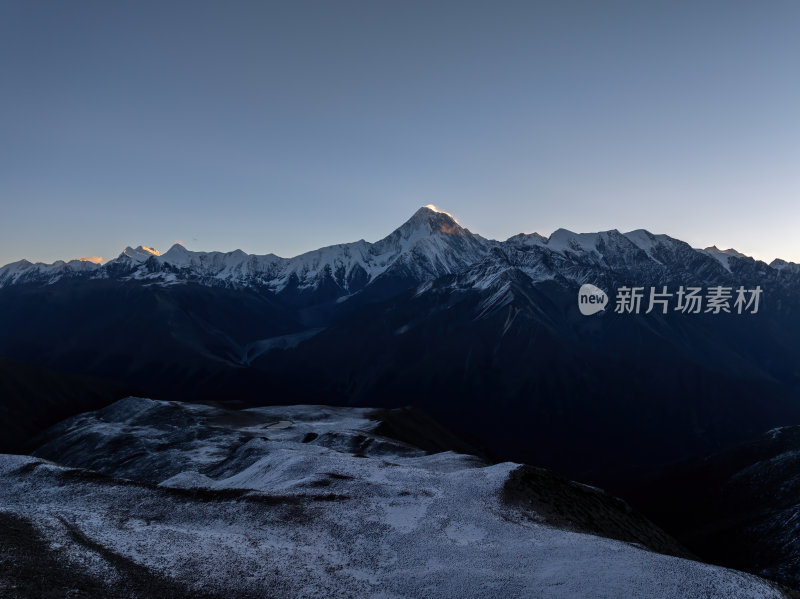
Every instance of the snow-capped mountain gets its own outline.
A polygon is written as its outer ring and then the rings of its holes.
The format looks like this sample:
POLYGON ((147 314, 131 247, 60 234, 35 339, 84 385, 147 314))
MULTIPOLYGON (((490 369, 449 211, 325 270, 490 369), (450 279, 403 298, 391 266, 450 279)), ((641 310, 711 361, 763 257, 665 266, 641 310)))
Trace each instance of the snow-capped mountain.
POLYGON ((93 276, 101 269, 101 265, 93 262, 81 260, 71 260, 67 262, 60 260, 50 264, 32 263, 25 259, 5 265, 0 270, 0 287, 17 284, 28 283, 42 283, 46 284, 53 283, 65 277, 80 275, 86 275, 93 276))
MULTIPOLYGON (((359 339, 366 346, 381 340, 370 359, 413 339, 428 349, 443 345, 429 361, 453 360, 441 369, 460 364, 456 379, 463 385, 473 376, 476 349, 456 361, 478 328, 498 321, 484 339, 496 356, 515 334, 550 335, 557 342, 606 344, 634 324, 674 349, 677 359, 704 365, 730 376, 741 374, 795 387, 792 336, 799 313, 800 265, 779 261, 767 264, 731 251, 694 249, 680 240, 643 231, 576 233, 561 228, 550 235, 520 234, 503 241, 488 240, 465 229, 449 214, 424 206, 400 227, 378 242, 361 241, 326 247, 291 258, 233 252, 193 252, 178 244, 162 254, 150 247, 126 248, 119 257, 101 265, 86 261, 57 262, 51 265, 16 262, 0 269, 0 354, 46 367, 143 385, 149 393, 218 393, 228 376, 249 378, 239 388, 249 397, 260 384, 277 385, 283 391, 305 385, 306 352, 315 352, 321 365, 344 359, 337 372, 325 372, 322 396, 351 401, 374 388, 352 370, 350 359, 361 360, 359 347, 343 352, 350 339, 359 339), (611 293, 621 286, 760 286, 764 292, 762 314, 730 327, 725 319, 709 321, 703 314, 664 325, 653 317, 646 321, 615 319, 612 309, 592 320, 581 320, 576 303, 577 289, 589 282, 611 293), (280 373, 272 368, 287 356, 300 356, 280 373), (444 317, 458 308, 459 323, 444 323, 444 317), (464 334, 463 345, 450 349, 451 337, 464 334), (769 319, 770 327, 755 327, 757 318, 769 319), (199 371, 212 379, 203 383, 195 376, 199 371), (769 353, 781 347, 778 357, 769 353)), ((387 370, 386 377, 394 377, 397 357, 384 356, 379 366, 364 364, 365 373, 387 370)), ((539 347, 525 345, 507 358, 515 365, 522 349, 538 355, 539 347)), ((617 344, 609 355, 625 354, 629 349, 617 344)), ((625 331, 640 341, 640 332, 625 331)))
POLYGON ((111 278, 121 280, 140 280, 158 284, 192 282, 210 286, 240 286, 258 288, 280 294, 289 292, 308 296, 319 290, 326 292, 311 301, 324 301, 352 295, 375 283, 398 279, 409 285, 429 281, 445 275, 458 274, 482 262, 495 262, 487 267, 494 272, 504 266, 518 268, 536 280, 560 278, 575 282, 597 278, 598 271, 666 282, 664 276, 707 280, 723 278, 740 264, 757 264, 765 274, 772 270, 795 274, 800 266, 778 260, 767 266, 733 250, 722 251, 714 247, 699 250, 666 235, 655 235, 643 230, 621 233, 615 230, 581 234, 559 229, 547 237, 535 233, 516 235, 503 242, 485 239, 460 226, 451 215, 423 206, 405 223, 386 237, 372 244, 363 240, 321 248, 292 258, 283 258, 273 254, 253 255, 237 250, 230 252, 194 252, 177 243, 163 254, 148 246, 127 247, 118 258, 101 265, 83 261, 57 262, 53 264, 31 263, 24 260, 0 267, 0 287, 24 283, 49 284, 65 278, 111 278))
POLYGON ((163 254, 148 246, 127 247, 119 257, 101 266, 83 262, 56 263, 51 265, 22 261, 0 268, 0 287, 20 283, 53 283, 61 278, 83 274, 90 278, 110 277, 131 280, 145 280, 159 283, 196 282, 207 285, 260 287, 277 293, 288 289, 311 290, 333 286, 337 295, 349 295, 382 277, 400 277, 418 282, 459 271, 483 257, 494 243, 486 240, 462 227, 448 214, 423 206, 405 223, 386 237, 372 244, 363 240, 321 248, 292 258, 282 258, 273 254, 251 255, 239 250, 228 252, 194 252, 177 243, 163 254))
POLYGON ((161 255, 159 251, 154 248, 141 245, 135 248, 126 247, 120 256, 120 258, 125 257, 134 262, 145 262, 151 257, 161 255))

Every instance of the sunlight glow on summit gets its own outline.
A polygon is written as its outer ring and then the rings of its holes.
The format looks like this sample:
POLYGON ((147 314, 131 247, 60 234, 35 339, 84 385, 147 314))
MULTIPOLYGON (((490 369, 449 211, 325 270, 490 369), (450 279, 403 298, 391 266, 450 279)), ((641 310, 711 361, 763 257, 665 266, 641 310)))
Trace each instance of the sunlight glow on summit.
POLYGON ((429 204, 424 206, 424 208, 426 208, 438 213, 441 213, 446 215, 453 219, 454 221, 458 222, 457 218, 453 215, 445 211, 438 208, 434 205, 433 204, 429 204))

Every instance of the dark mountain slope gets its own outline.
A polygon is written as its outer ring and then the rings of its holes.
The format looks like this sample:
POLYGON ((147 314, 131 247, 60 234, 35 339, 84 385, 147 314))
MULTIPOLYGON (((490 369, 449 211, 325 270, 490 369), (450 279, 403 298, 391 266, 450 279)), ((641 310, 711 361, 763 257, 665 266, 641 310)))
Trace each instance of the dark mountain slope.
POLYGON ((233 399, 240 393, 254 393, 264 381, 259 373, 244 368, 247 343, 295 332, 300 328, 292 313, 271 297, 254 290, 208 287, 192 284, 169 286, 148 285, 131 281, 97 280, 81 281, 69 280, 46 286, 20 285, 0 289, 0 355, 41 366, 114 381, 160 396, 217 398, 228 392, 233 399))
POLYGON ((779 581, 795 588, 800 588, 800 426, 777 428, 741 444, 703 459, 685 463, 649 478, 645 482, 623 491, 654 519, 669 530, 706 560, 731 567, 750 571, 779 581))
POLYGON ((30 450, 29 443, 32 438, 46 428, 78 412, 99 408, 130 394, 133 389, 110 381, 77 375, 61 373, 7 359, 0 359, 0 422, 2 426, 0 437, 0 452, 11 453, 25 453, 30 450))
POLYGON ((800 406, 786 384, 773 376, 769 353, 752 349, 771 335, 755 314, 753 321, 722 316, 650 315, 606 315, 592 319, 574 315, 574 296, 555 282, 535 284, 522 273, 510 271, 501 285, 482 290, 454 288, 442 280, 423 293, 411 292, 384 304, 374 305, 344 320, 292 350, 266 353, 255 365, 273 377, 292 381, 315 401, 388 406, 411 404, 422 408, 453 427, 476 436, 502 456, 544 465, 599 482, 619 468, 645 467, 703 453, 743 439, 782 422, 800 421, 800 406))

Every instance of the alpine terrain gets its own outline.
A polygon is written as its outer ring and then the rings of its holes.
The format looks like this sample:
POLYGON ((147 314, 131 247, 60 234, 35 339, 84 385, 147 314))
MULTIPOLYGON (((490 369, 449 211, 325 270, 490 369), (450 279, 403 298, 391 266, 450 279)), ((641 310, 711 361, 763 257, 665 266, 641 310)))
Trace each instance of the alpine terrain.
MULTIPOLYGON (((80 545, 93 551, 81 567, 93 577, 114 561, 199 589, 207 566, 201 561, 165 561, 155 546, 212 547, 232 563, 252 558, 264 576, 289 563, 255 558, 280 550, 300 563, 292 579, 273 577, 277 597, 284 583, 301 595, 303 586, 325 595, 325 575, 339 588, 391 589, 399 595, 427 594, 403 573, 429 571, 431 583, 460 571, 464 587, 479 584, 503 597, 535 584, 557 597, 578 593, 559 561, 568 554, 598 575, 621 564, 653 565, 654 578, 627 578, 626 597, 652 584, 672 584, 676 567, 692 580, 715 576, 714 593, 730 584, 764 584, 684 559, 701 558, 796 586, 800 549, 786 529, 797 513, 785 483, 794 444, 774 444, 800 423, 800 265, 780 260, 767 264, 733 250, 699 249, 670 236, 643 231, 522 233, 501 241, 487 239, 461 226, 453 216, 428 206, 378 242, 358 241, 322 248, 292 258, 231 252, 193 252, 178 243, 162 254, 148 246, 130 247, 108 262, 13 263, 0 268, 0 397, 3 452, 39 456, 4 458, 4 513, 26 518, 31 543, 47 543, 74 557, 80 545), (503 489, 526 473, 518 464, 529 464, 622 495, 678 540, 658 544, 603 529, 596 519, 559 515, 552 496, 531 520, 503 489), (362 451, 376 409, 387 415, 408 405, 421 420, 405 421, 402 447, 384 439, 362 451), (532 562, 502 579, 467 564, 486 559, 490 547, 504 563, 535 560, 533 542, 557 562, 532 562), (591 316, 580 312, 584 284, 608 298, 591 316), (448 441, 425 446, 421 422, 442 422, 448 441), (308 552, 309 537, 328 538, 325 558, 308 552), (212 410, 222 410, 233 422, 211 426, 212 410), (600 545, 622 561, 593 561, 600 545), (40 497, 39 511, 24 517, 21 505, 40 497), (245 522, 263 512, 264 530, 252 531, 245 522), (177 420, 168 430, 142 412, 177 420), (688 493, 698 476, 707 492, 688 493), (677 513, 665 498, 689 503, 677 513), (456 515, 457 496, 470 515, 456 515), (377 551, 389 569, 370 561, 377 551), (264 422, 294 422, 286 430, 264 422), (464 453, 422 455, 419 450, 464 453), (336 422, 332 432, 317 421, 336 422)), ((232 567, 228 576, 244 594, 264 589, 232 567)), ((693 596, 693 587, 670 588, 674 596, 693 596)), ((577 487, 562 481, 572 503, 577 487)))

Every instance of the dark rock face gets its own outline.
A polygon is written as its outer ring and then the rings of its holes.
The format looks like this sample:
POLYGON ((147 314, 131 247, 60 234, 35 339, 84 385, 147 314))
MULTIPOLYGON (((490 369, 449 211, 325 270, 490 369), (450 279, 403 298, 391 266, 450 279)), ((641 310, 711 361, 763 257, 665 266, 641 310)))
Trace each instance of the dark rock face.
POLYGON ((734 568, 744 569, 773 579, 795 588, 800 588, 800 426, 775 429, 728 450, 669 469, 627 493, 658 522, 704 559, 734 568))
POLYGON ((644 546, 660 553, 691 559, 696 558, 672 538, 630 507, 626 502, 599 489, 565 479, 545 469, 521 466, 510 474, 504 486, 503 493, 506 502, 528 512, 534 520, 543 521, 555 527, 608 537, 644 546))

